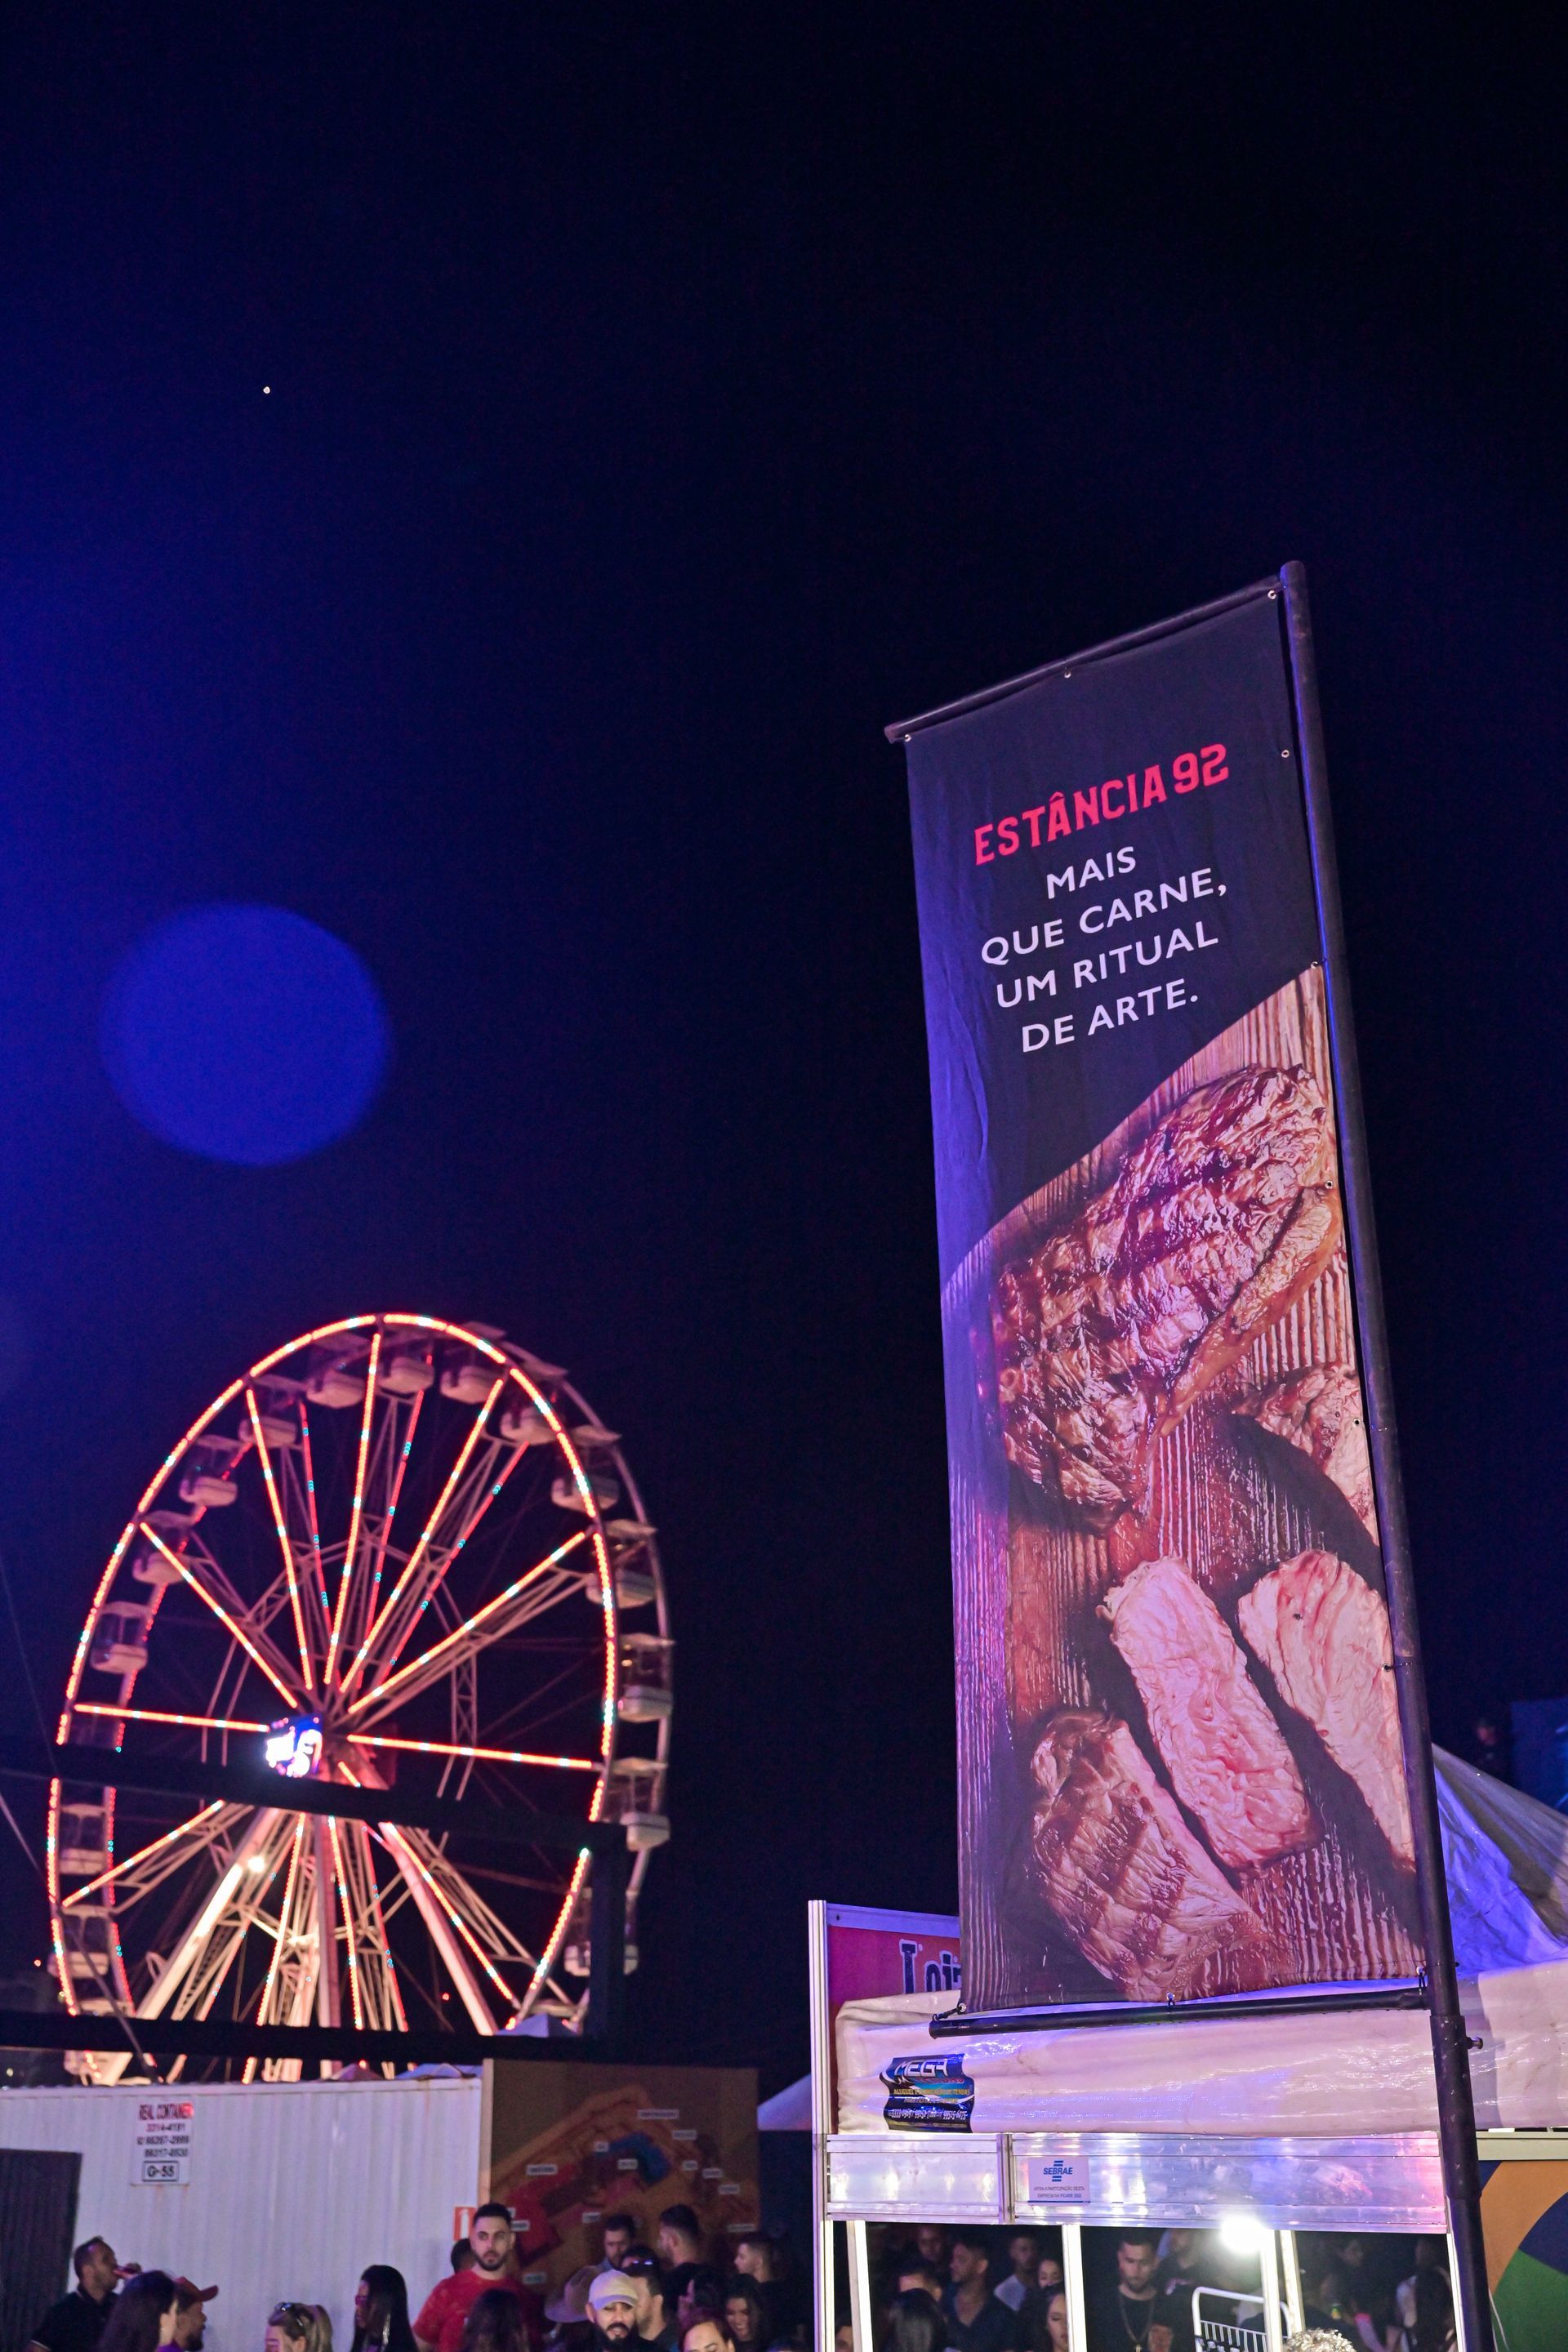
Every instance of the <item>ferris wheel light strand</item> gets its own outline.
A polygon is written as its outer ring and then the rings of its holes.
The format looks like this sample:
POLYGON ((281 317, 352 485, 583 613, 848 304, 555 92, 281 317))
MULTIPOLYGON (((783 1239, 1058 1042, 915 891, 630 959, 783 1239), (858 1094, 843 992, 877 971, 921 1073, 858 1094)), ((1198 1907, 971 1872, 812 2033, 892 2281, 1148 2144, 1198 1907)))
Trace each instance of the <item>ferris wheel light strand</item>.
MULTIPOLYGON (((504 1374, 496 1381, 467 1436, 453 1468, 408 1560, 379 1617, 369 1627, 359 1651, 340 1685, 344 1695, 355 1680, 380 1633, 388 1622, 418 1567, 484 1430, 489 1415, 506 1381, 504 1374)), ((386 1663, 393 1664, 403 1644, 398 1643, 386 1663)))
POLYGON ((151 1722, 223 1732, 260 1733, 271 1727, 265 1722, 130 1707, 120 1704, 78 1701, 74 1710, 76 1714, 129 1721, 151 1722))
POLYGON ((307 1640, 300 1591, 291 1546, 289 1539, 268 1452, 262 1431, 254 1387, 246 1388, 246 1401, 257 1451, 280 1548, 307 1695, 314 1696, 314 1677, 310 1645, 307 1640))
POLYGON ((319 1521, 309 1419, 303 1394, 297 1401, 300 1413, 307 1511, 316 1570, 316 1583, 323 1625, 330 1628, 331 1611, 327 1592, 319 1521))
POLYGON ((393 1525, 395 1520, 425 1398, 425 1391, 419 1391, 414 1395, 406 1428, 378 1541, 370 1592, 366 1607, 367 1621, 374 1620, 376 1614, 393 1525))
POLYGON ((298 1707, 298 1695, 284 1683, 233 1617, 152 1528, 144 1520, 140 1530, 176 1570, 186 1583, 206 1604, 279 1692, 291 1710, 298 1707))
POLYGON ((597 1773, 601 1769, 601 1760, 396 1737, 356 1733, 348 1735, 352 1744, 362 1747, 394 1749, 479 1760, 597 1773))

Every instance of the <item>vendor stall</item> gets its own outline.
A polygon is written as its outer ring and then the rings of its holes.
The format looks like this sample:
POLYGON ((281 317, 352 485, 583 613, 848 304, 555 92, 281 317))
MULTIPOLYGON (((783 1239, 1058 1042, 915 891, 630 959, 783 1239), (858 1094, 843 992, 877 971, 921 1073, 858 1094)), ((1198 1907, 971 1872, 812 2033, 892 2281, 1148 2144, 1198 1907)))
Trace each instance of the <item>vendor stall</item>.
MULTIPOLYGON (((844 2001, 832 2022, 818 2001, 813 2062, 821 2116, 822 2212, 847 2224, 851 2312, 859 2352, 876 2336, 867 2225, 901 2223, 1059 2225, 1072 2352, 1096 2352, 1086 2294, 1086 2252, 1100 2230, 1215 2231, 1255 2262, 1255 2291, 1212 2294, 1194 2313, 1198 2344, 1272 2352, 1307 2316, 1298 2242, 1300 2232, 1447 2235, 1428 2022, 1420 2008, 1364 2007, 1315 1991, 1254 2015, 1219 2002, 1165 2022, 1071 2024, 1068 2012, 966 2022, 948 1989, 844 2001)), ((1438 1753, 1445 1850, 1471 2053, 1494 2314, 1506 2352, 1547 2352, 1568 2338, 1568 1824, 1548 1809, 1438 1753)))

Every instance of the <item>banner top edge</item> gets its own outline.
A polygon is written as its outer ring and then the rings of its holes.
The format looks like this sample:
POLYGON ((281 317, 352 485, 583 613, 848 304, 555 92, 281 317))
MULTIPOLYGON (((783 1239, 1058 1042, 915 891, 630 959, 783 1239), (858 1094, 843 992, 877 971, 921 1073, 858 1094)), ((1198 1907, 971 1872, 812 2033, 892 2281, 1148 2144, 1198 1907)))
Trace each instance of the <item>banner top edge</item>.
POLYGON ((883 733, 890 743, 908 742, 912 735, 1002 700, 1051 677, 1157 640, 1269 593, 1278 594, 1287 572, 1299 572, 1300 566, 1289 562, 1279 571, 1225 596, 1040 666, 1033 669, 886 727, 883 733))

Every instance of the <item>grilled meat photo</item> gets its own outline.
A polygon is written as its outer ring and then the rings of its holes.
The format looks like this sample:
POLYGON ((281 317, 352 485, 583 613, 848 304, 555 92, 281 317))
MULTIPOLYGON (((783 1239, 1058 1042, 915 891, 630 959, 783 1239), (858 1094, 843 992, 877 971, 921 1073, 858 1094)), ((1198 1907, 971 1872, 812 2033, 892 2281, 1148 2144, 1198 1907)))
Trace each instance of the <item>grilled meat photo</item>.
POLYGON ((1030 1843, 1036 1883, 1047 1906, 1082 1955, 1128 1998, 1155 2000, 1252 1990, 1284 1979, 1289 1964, 1264 1926, 1193 1836, 1170 1793, 1160 1784, 1125 1723, 1110 1715, 1069 1708, 1049 1718, 1035 1749, 1032 1767, 1037 1793, 1030 1843))
POLYGON ((1055 1489, 1075 1519, 1103 1531, 1124 1511, 1147 1507, 1154 1440, 1178 1422, 1207 1385, 1284 1312, 1329 1262, 1342 1232, 1332 1129, 1324 1096, 1305 1068, 1252 1067, 1194 1090, 1129 1153, 1114 1181, 1044 1243, 1003 1270, 994 1289, 993 1321, 1004 1435, 1008 1458, 1040 1486, 1055 1489))
POLYGON ((1315 1843, 1321 1833, 1289 1744, 1250 1676, 1245 1655, 1216 1606, 1180 1559, 1164 1558, 1143 1563, 1105 1596, 1100 1613, 1109 1621, 1113 1643, 1133 1675, 1154 1742, 1178 1798, 1197 1822, 1215 1857, 1232 1869, 1245 1869, 1315 1843))
POLYGON ((1237 1404, 1236 1411, 1299 1449, 1339 1488, 1375 1541, 1377 1526, 1361 1385, 1354 1370, 1342 1363, 1310 1367, 1284 1377, 1237 1404))
POLYGON ((1356 1784, 1398 1861, 1413 1867, 1413 1840, 1404 1779, 1389 1620, 1385 1601, 1351 1568, 1332 1554, 1310 1549, 1284 1561, 1243 1596, 1237 1610, 1243 1637, 1271 1675, 1283 1702, 1313 1727, 1334 1761, 1356 1784))

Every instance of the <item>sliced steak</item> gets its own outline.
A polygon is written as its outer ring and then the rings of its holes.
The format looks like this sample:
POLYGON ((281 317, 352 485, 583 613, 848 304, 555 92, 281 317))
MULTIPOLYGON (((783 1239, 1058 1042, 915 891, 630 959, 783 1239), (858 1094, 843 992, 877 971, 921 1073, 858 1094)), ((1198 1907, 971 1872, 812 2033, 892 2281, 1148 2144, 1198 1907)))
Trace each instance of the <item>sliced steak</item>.
POLYGON ((1313 1366, 1282 1378, 1237 1405, 1237 1412, 1298 1448, 1337 1486, 1375 1541, 1378 1532, 1361 1385, 1354 1370, 1347 1365, 1313 1366))
POLYGON ((1037 1792, 1031 1844, 1036 1881, 1046 1902, 1082 1955, 1128 1998, 1151 2000, 1248 1990, 1287 1979, 1289 1965, 1264 1927, 1193 1836, 1170 1793, 1160 1784, 1125 1723, 1101 1713, 1066 1709, 1048 1720, 1033 1757, 1037 1792))
POLYGON ((1244 1869, 1313 1843, 1321 1834, 1289 1743, 1251 1679, 1245 1655, 1216 1606, 1180 1559, 1165 1558, 1145 1562, 1106 1595, 1100 1612, 1110 1622, 1112 1641, 1134 1676, 1154 1741, 1179 1800, 1195 1818, 1215 1858, 1231 1868, 1244 1869))
POLYGON ((1356 1784, 1398 1860, 1413 1865, 1413 1840, 1404 1778, 1390 1626, 1385 1601, 1354 1570, 1332 1554, 1310 1549, 1282 1562, 1241 1598, 1237 1613, 1244 1639, 1270 1672, 1283 1702, 1313 1727, 1332 1759, 1356 1784))

